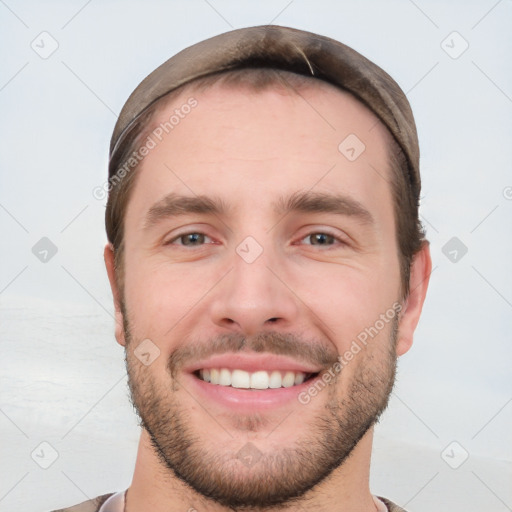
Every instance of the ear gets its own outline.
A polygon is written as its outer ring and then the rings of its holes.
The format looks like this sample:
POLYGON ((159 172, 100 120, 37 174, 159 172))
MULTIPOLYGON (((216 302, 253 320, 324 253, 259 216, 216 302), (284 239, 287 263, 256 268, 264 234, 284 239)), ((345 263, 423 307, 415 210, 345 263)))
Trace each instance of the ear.
POLYGON ((116 271, 114 263, 114 249, 111 243, 107 243, 104 250, 104 259, 109 280, 113 296, 115 309, 115 335, 117 342, 124 347, 126 343, 124 335, 123 322, 123 315, 121 309, 121 299, 119 290, 117 284, 116 275, 116 271))
POLYGON ((397 356, 401 356, 409 350, 413 342, 413 335, 418 323, 425 298, 432 269, 432 265, 429 244, 426 240, 422 246, 419 252, 414 256, 411 264, 409 286, 409 293, 404 302, 400 315, 399 330, 396 350, 397 356))

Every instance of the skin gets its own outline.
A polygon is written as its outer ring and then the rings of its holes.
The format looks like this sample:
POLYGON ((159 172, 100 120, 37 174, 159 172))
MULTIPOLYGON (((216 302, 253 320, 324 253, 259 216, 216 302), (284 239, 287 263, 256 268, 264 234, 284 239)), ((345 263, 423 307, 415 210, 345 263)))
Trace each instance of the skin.
MULTIPOLYGON (((249 469, 236 460, 236 473, 242 481, 249 481, 265 470, 264 457, 294 449, 306 440, 312 447, 319 438, 318 422, 333 403, 340 404, 340 416, 347 410, 353 383, 369 368, 374 368, 375 395, 387 398, 391 381, 389 352, 398 357, 410 349, 427 289, 432 264, 427 243, 412 261, 409 297, 402 299, 392 197, 388 181, 374 172, 388 177, 386 134, 372 113, 350 95, 321 82, 296 94, 275 88, 258 92, 216 85, 203 92, 185 91, 156 115, 162 121, 192 93, 199 104, 142 162, 125 218, 125 278, 123 298, 117 285, 112 246, 106 245, 104 255, 116 309, 116 340, 126 348, 133 379, 143 390, 150 380, 177 407, 185 408, 187 427, 208 454, 234 454, 250 441, 263 455, 262 463, 249 469), (208 339, 225 334, 253 337, 261 333, 293 334, 335 355, 344 355, 355 338, 397 302, 402 306, 395 340, 389 323, 343 369, 341 374, 306 406, 293 399, 281 407, 253 412, 206 400, 179 368, 173 380, 166 369, 171 356, 192 341, 205 345, 208 339), (357 216, 326 212, 276 212, 274 206, 278 199, 300 192, 339 194, 356 201, 369 212, 374 222, 368 224, 357 216), (194 213, 168 218, 145 230, 146 216, 151 207, 170 192, 191 197, 204 196, 220 198, 227 209, 226 214, 194 213), (148 367, 141 365, 132 353, 140 341, 148 338, 160 349, 160 356, 148 367), (356 134, 367 147, 360 157, 351 163, 337 148, 348 134, 356 134), (247 263, 235 249, 249 235, 264 251, 253 263, 247 263), (204 233, 206 244, 184 247, 179 236, 188 233, 204 233), (333 236, 326 245, 311 244, 314 232, 333 236), (130 340, 124 327, 130 325, 130 340)), ((127 505, 128 512, 176 510, 221 511, 230 509, 208 499, 184 484, 159 458, 147 432, 143 428, 127 505)), ((326 510, 365 511, 376 510, 368 485, 373 429, 369 428, 344 462, 297 501, 279 510, 326 510)))

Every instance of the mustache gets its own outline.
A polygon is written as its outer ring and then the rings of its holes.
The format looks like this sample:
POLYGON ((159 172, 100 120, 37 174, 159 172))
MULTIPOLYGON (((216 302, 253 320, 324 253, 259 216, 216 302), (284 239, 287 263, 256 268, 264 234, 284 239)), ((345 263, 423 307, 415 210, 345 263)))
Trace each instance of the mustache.
POLYGON ((289 333, 263 332, 249 337, 236 333, 222 334, 201 342, 194 341, 188 342, 174 351, 169 358, 169 369, 173 377, 185 366, 197 361, 221 354, 243 352, 253 352, 289 356, 299 361, 328 369, 338 361, 338 353, 333 347, 317 340, 306 340, 300 335, 289 333))

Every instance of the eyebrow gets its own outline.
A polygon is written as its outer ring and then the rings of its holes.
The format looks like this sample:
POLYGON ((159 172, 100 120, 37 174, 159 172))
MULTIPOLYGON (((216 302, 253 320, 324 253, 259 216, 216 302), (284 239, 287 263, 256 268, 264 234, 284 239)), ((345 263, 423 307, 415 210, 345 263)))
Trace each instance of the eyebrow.
POLYGON ((284 216, 292 212, 315 213, 331 213, 346 216, 354 217, 363 224, 370 226, 374 224, 374 219, 370 212, 358 201, 345 195, 313 192, 297 192, 288 197, 282 197, 276 204, 276 212, 280 215, 284 216))
MULTIPOLYGON (((283 217, 293 212, 312 213, 332 213, 340 215, 355 217, 363 224, 372 225, 374 220, 370 212, 359 202, 345 195, 311 192, 297 192, 289 196, 280 198, 274 205, 275 214, 283 217)), ((226 215, 227 209, 223 201, 219 198, 202 195, 192 196, 187 196, 170 193, 151 206, 147 213, 144 228, 148 230, 167 218, 193 213, 198 214, 207 214, 219 216, 226 215)))
POLYGON ((148 211, 145 222, 144 229, 149 230, 163 220, 168 218, 192 213, 203 214, 222 215, 226 213, 226 208, 222 201, 218 198, 210 197, 202 195, 194 196, 186 196, 170 193, 153 205, 148 211))

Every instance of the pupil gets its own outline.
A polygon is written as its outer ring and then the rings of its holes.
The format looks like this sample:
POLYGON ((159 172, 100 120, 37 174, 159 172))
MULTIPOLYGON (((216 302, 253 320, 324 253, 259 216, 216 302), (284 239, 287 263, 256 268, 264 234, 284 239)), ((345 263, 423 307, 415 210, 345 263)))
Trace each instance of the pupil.
POLYGON ((187 245, 194 245, 198 243, 203 241, 203 235, 202 235, 198 233, 193 233, 186 236, 184 241, 186 246, 187 245))
POLYGON ((312 243, 315 244, 324 245, 330 242, 331 242, 333 237, 329 235, 321 233, 313 234, 313 238, 312 243))

